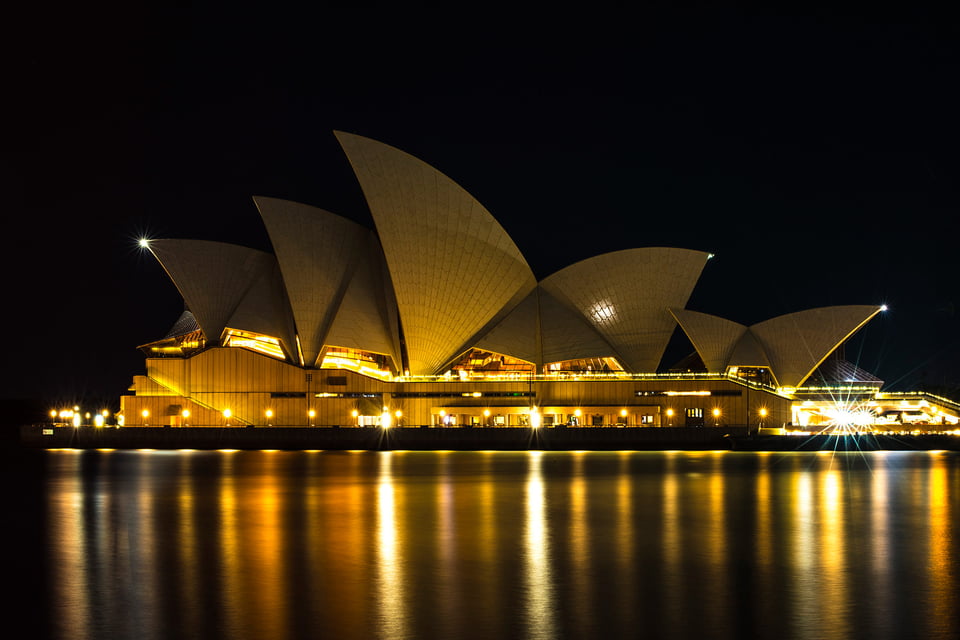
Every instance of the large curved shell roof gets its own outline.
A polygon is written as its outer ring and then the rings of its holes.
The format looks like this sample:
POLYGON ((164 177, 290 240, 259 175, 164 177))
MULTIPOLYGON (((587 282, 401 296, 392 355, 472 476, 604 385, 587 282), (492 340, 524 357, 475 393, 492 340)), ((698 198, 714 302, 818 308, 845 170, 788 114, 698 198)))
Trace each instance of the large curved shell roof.
POLYGON ((493 327, 536 286, 536 279, 518 248, 490 213, 454 181, 420 160, 391 146, 357 135, 335 132, 356 174, 374 220, 390 272, 400 314, 410 373, 433 374, 466 349, 483 330, 493 327))
POLYGON ((824 359, 879 312, 882 307, 870 305, 849 305, 818 308, 785 315, 751 326, 750 333, 755 336, 770 359, 770 365, 780 386, 799 387, 824 359))
POLYGON ((676 325, 668 309, 685 306, 709 256, 706 252, 685 249, 654 247, 611 252, 583 260, 553 274, 540 283, 543 289, 578 312, 616 350, 626 368, 638 372, 655 371, 676 325))
POLYGON ((708 371, 712 373, 721 373, 726 370, 735 347, 747 330, 746 326, 717 316, 689 310, 671 308, 670 311, 693 345, 703 361, 708 371))
POLYGON ((278 260, 292 309, 304 365, 312 367, 316 364, 354 272, 359 261, 374 259, 369 253, 371 231, 358 224, 319 208, 285 200, 255 196, 255 201, 268 232, 278 260))
POLYGON ((244 298, 257 281, 270 275, 276 263, 273 255, 245 247, 221 242, 185 239, 158 239, 149 241, 149 249, 161 264, 180 292, 208 341, 219 341, 224 329, 244 298))

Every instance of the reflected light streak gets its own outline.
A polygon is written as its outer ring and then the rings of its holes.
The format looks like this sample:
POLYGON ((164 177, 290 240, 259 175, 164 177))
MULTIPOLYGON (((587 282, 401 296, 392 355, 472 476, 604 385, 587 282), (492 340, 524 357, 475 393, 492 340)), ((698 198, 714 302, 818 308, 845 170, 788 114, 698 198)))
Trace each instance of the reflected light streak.
POLYGON ((585 454, 581 452, 572 453, 573 475, 570 486, 570 521, 569 540, 573 569, 570 579, 573 584, 574 596, 572 606, 575 612, 574 616, 579 628, 574 629, 574 636, 579 637, 587 637, 592 626, 593 604, 588 597, 592 580, 589 543, 590 535, 586 514, 587 509, 586 486, 583 469, 585 454))
POLYGON ((821 550, 820 599, 819 607, 823 625, 841 637, 850 637, 849 621, 845 611, 848 598, 847 571, 848 540, 846 534, 846 517, 847 498, 843 489, 841 472, 835 469, 820 473, 821 486, 818 498, 819 512, 823 514, 823 521, 820 538, 816 542, 816 547, 821 550))
POLYGON ((870 560, 873 578, 871 585, 874 600, 885 605, 878 607, 874 616, 876 629, 891 629, 893 620, 889 619, 893 604, 893 593, 891 581, 890 542, 890 505, 889 494, 891 490, 890 484, 889 461, 885 452, 875 452, 872 457, 873 468, 871 478, 870 518, 871 522, 871 545, 870 560))
POLYGON ((245 548, 244 555, 249 561, 249 568, 245 573, 244 598, 245 608, 252 619, 248 624, 255 637, 270 638, 287 638, 286 624, 288 620, 287 605, 290 599, 284 591, 284 582, 283 526, 281 515, 283 510, 282 491, 279 480, 284 462, 282 455, 265 452, 255 452, 251 454, 262 467, 256 477, 257 483, 244 491, 243 503, 245 542, 251 548, 245 548))
POLYGON ((526 595, 524 609, 527 630, 525 638, 552 640, 556 637, 553 616, 556 609, 550 564, 550 543, 546 510, 545 489, 542 474, 542 452, 533 451, 528 454, 529 468, 526 487, 525 558, 526 595))
MULTIPOLYGON (((120 530, 116 532, 119 542, 114 542, 114 554, 121 570, 125 570, 131 581, 129 592, 135 595, 135 602, 129 606, 137 612, 130 623, 141 628, 157 628, 162 612, 158 551, 161 521, 156 514, 160 493, 154 483, 154 471, 157 459, 154 454, 136 456, 137 471, 135 475, 136 483, 136 511, 131 513, 121 510, 122 515, 118 521, 105 516, 104 521, 112 521, 112 526, 120 530)), ((121 494, 117 488, 111 488, 110 495, 116 498, 121 494)))
POLYGON ((180 608, 180 614, 184 620, 185 628, 193 632, 189 635, 199 635, 200 621, 200 612, 198 604, 202 600, 199 585, 197 543, 200 537, 195 525, 196 510, 195 499, 191 482, 193 455, 181 455, 179 476, 180 480, 176 503, 178 511, 178 538, 177 549, 180 557, 178 571, 180 580, 178 587, 181 599, 189 605, 180 608))
POLYGON ((930 578, 930 593, 932 613, 929 617, 929 621, 937 621, 941 628, 937 629, 930 629, 931 635, 944 632, 952 616, 956 617, 956 605, 957 577, 951 570, 951 550, 958 548, 952 543, 956 538, 954 515, 953 511, 956 507, 956 497, 950 495, 950 484, 946 457, 941 454, 931 454, 932 458, 931 463, 929 485, 929 539, 927 545, 929 551, 928 566, 928 574, 930 578))
POLYGON ((771 485, 770 453, 760 453, 756 486, 756 509, 757 528, 754 547, 756 555, 756 564, 758 568, 758 580, 761 593, 772 593, 774 588, 773 576, 774 572, 773 534, 774 526, 771 507, 773 496, 771 485))
POLYGON ((822 630, 817 623, 820 613, 818 606, 818 584, 815 576, 816 566, 816 555, 818 551, 829 552, 818 548, 819 541, 816 535, 816 508, 811 475, 807 471, 794 468, 790 476, 792 484, 790 496, 794 499, 788 511, 793 521, 789 529, 790 539, 786 544, 791 553, 789 574, 791 578, 790 597, 795 604, 791 611, 793 618, 791 627, 808 630, 809 637, 820 637, 822 630))
POLYGON ((682 591, 682 545, 680 529, 679 496, 679 486, 677 466, 677 451, 665 452, 666 462, 662 483, 662 554, 664 566, 663 577, 663 589, 665 596, 666 619, 664 624, 668 627, 675 626, 679 637, 683 637, 686 611, 686 603, 682 591))
POLYGON ((636 622, 634 596, 637 588, 636 581, 636 535, 634 524, 633 486, 630 471, 631 452, 619 452, 620 466, 616 487, 617 506, 615 532, 616 545, 620 552, 617 592, 619 596, 618 610, 622 613, 622 628, 635 628, 636 622))
POLYGON ((239 541, 240 535, 238 523, 237 494, 235 484, 235 464, 237 457, 231 453, 225 456, 222 450, 219 459, 221 465, 218 503, 220 508, 219 519, 219 532, 223 587, 222 594, 224 609, 232 614, 231 632, 241 634, 245 627, 244 620, 237 620, 244 611, 241 595, 241 554, 239 541))
POLYGON ((52 624, 60 637, 84 640, 91 635, 91 609, 89 579, 87 571, 89 554, 86 544, 87 525, 82 502, 84 490, 80 480, 80 451, 64 450, 54 457, 52 464, 58 467, 58 482, 48 489, 48 504, 49 540, 57 543, 48 545, 52 558, 51 567, 54 601, 58 604, 52 624))
POLYGON ((461 614, 457 609, 462 600, 459 588, 461 583, 457 578, 457 562, 456 549, 457 537, 456 516, 454 512, 456 501, 454 494, 455 485, 450 476, 450 455, 442 455, 440 459, 441 469, 437 475, 436 502, 439 523, 436 544, 440 552, 440 567, 439 576, 442 595, 439 604, 443 609, 439 621, 439 636, 444 637, 453 637, 456 633, 456 626, 451 626, 451 622, 458 620, 461 614))
POLYGON ((709 622, 707 628, 730 628, 727 618, 731 613, 731 608, 726 598, 730 592, 729 577, 731 568, 727 561, 728 556, 727 549, 724 500, 725 476, 722 463, 725 452, 713 452, 709 454, 711 464, 708 483, 708 497, 709 511, 707 519, 710 561, 707 565, 710 572, 710 588, 717 595, 703 603, 704 611, 709 622))
POLYGON ((399 551, 399 539, 392 471, 393 453, 382 451, 379 455, 380 468, 377 489, 377 513, 376 528, 377 550, 377 604, 379 608, 379 622, 377 626, 384 638, 409 638, 410 634, 407 625, 407 613, 405 605, 404 573, 399 551))

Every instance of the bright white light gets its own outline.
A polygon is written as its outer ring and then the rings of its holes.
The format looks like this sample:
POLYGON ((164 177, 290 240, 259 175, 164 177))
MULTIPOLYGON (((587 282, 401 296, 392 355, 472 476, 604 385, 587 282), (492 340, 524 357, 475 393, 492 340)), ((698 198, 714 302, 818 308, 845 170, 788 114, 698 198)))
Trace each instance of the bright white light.
POLYGON ((597 322, 602 323, 614 320, 616 316, 616 310, 611 302, 604 300, 593 305, 589 310, 589 315, 597 322))
POLYGON ((880 306, 880 311, 887 311, 888 309, 887 305, 884 304, 880 306))
POLYGON ((824 411, 829 420, 828 427, 835 433, 841 433, 853 431, 860 431, 873 425, 876 419, 874 413, 867 407, 854 403, 842 401, 836 401, 834 406, 824 411))
POLYGON ((141 238, 138 240, 138 244, 141 248, 148 249, 149 249, 149 245, 150 243, 149 239, 145 238, 141 238))

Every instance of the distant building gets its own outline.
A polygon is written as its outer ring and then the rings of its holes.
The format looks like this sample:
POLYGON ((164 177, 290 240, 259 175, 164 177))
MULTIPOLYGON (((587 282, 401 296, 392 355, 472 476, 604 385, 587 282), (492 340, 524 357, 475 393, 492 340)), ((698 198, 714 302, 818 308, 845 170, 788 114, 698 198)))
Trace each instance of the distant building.
POLYGON ((575 263, 538 282, 512 238, 480 203, 442 173, 400 150, 360 136, 336 132, 358 178, 375 223, 374 231, 322 209, 274 198, 254 197, 274 249, 272 254, 230 244, 197 240, 151 240, 147 245, 184 297, 186 309, 166 337, 145 345, 146 374, 135 376, 131 395, 122 396, 121 413, 125 425, 473 426, 478 427, 752 426, 819 425, 848 418, 840 410, 886 424, 909 422, 925 409, 927 422, 956 423, 958 406, 930 397, 909 396, 884 403, 879 380, 855 368, 844 382, 841 362, 828 356, 883 309, 873 305, 826 307, 786 315, 750 326, 684 308, 710 254, 686 249, 651 247, 611 252, 575 263), (681 372, 656 373, 678 324, 697 350, 681 372))

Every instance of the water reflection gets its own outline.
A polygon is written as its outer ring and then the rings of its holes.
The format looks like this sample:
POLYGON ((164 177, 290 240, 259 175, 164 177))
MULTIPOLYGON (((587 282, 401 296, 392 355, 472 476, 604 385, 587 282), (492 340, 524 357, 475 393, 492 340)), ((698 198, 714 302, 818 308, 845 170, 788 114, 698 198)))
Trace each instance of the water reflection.
POLYGON ((377 564, 378 572, 376 597, 375 601, 379 607, 378 618, 378 627, 384 638, 407 638, 404 580, 399 541, 400 536, 396 510, 395 495, 391 466, 394 454, 387 452, 380 454, 380 463, 377 498, 377 564))
POLYGON ((530 452, 528 477, 526 483, 526 517, 524 530, 525 552, 524 556, 525 560, 524 572, 526 585, 524 609, 526 630, 525 637, 551 639, 556 637, 553 621, 555 610, 553 577, 550 564, 551 540, 546 510, 546 493, 542 470, 543 452, 530 452))
POLYGON ((388 638, 589 637, 649 635, 666 638, 844 638, 957 638, 960 622, 954 600, 960 573, 957 520, 960 515, 960 456, 945 453, 801 454, 599 452, 595 453, 83 452, 48 452, 46 563, 50 568, 50 617, 56 638, 388 638))

